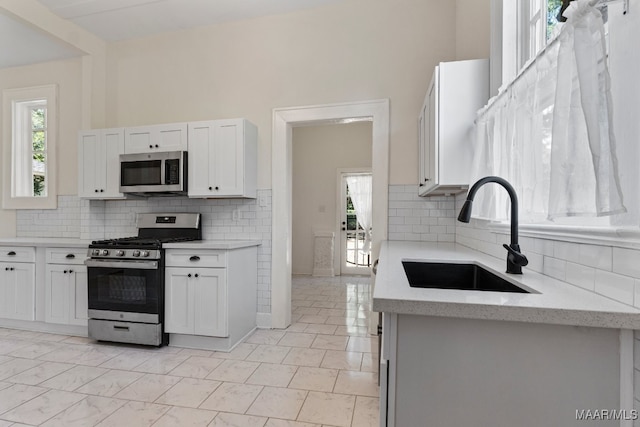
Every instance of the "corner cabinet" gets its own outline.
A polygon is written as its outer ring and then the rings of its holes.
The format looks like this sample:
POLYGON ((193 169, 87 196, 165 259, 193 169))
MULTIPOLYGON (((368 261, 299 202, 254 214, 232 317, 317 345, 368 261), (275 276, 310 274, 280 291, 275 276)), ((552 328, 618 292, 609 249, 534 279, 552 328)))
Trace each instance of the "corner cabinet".
POLYGON ((119 190, 119 155, 124 152, 124 129, 105 129, 79 132, 78 161, 78 193, 79 197, 89 199, 121 199, 125 197, 119 190))
POLYGON ((189 183, 188 196, 197 198, 239 197, 250 198, 256 198, 257 166, 257 127, 245 119, 231 119, 188 123, 188 130, 189 170, 188 175, 189 183))
POLYGON ((222 351, 229 351, 256 328, 257 295, 257 245, 243 246, 226 250, 200 249, 166 249, 165 290, 165 332, 170 333, 171 345, 222 351))
POLYGON ((468 186, 475 138, 473 126, 477 111, 486 104, 489 96, 489 61, 485 59, 464 61, 442 62, 436 67, 418 118, 419 166, 419 188, 418 192, 420 196, 449 194, 454 194, 465 190, 468 186))

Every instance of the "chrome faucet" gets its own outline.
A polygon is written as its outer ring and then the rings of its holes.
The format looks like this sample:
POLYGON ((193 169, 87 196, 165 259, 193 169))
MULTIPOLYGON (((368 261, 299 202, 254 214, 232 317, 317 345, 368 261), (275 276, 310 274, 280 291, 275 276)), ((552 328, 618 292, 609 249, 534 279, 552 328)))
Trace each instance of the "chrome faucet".
POLYGON ((470 220, 473 200, 478 189, 483 185, 490 182, 494 182, 504 187, 510 196, 511 208, 511 234, 510 245, 503 244, 503 247, 508 251, 507 260, 507 273, 516 274, 522 274, 522 266, 526 266, 528 263, 526 256, 520 252, 520 248, 518 244, 518 204, 516 192, 509 182, 502 178, 494 176, 488 176, 477 181, 471 188, 468 193, 467 198, 458 216, 458 220, 467 224, 470 220))

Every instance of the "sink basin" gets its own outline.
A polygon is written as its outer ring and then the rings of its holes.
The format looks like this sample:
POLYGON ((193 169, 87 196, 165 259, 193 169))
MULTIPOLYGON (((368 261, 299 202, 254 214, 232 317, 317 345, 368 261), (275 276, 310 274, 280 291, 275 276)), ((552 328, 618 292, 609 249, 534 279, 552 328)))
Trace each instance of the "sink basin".
POLYGON ((403 261, 402 263, 410 285, 410 287, 468 290, 521 293, 529 293, 531 292, 515 285, 506 280, 475 264, 464 264, 410 261, 403 261))

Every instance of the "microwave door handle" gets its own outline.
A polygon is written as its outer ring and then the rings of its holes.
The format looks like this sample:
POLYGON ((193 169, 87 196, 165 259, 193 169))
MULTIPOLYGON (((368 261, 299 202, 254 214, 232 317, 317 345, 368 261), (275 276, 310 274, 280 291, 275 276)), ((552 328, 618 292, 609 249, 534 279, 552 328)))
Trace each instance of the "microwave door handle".
POLYGON ((166 159, 162 159, 160 162, 160 169, 161 167, 160 174, 161 184, 163 185, 167 183, 167 166, 166 168, 167 161, 166 159))

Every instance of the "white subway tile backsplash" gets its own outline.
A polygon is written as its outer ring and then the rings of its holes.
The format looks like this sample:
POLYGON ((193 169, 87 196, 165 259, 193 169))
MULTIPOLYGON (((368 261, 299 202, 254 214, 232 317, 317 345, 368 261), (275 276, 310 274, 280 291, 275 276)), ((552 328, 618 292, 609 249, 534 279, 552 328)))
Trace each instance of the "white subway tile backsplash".
POLYGON ((613 251, 612 247, 584 244, 579 244, 579 262, 584 265, 591 266, 598 269, 610 271, 612 270, 613 251))
POLYGON ((635 283, 634 279, 626 276, 601 270, 596 270, 595 279, 595 291, 600 294, 624 303, 630 305, 634 305, 635 283))
POLYGON ((454 200, 450 197, 436 197, 424 198, 417 196, 417 185, 389 185, 388 236, 389 240, 455 242, 455 220, 453 216, 454 200))
POLYGON ((640 251, 632 249, 622 248, 613 248, 612 259, 612 268, 613 272, 637 278, 640 278, 640 251))
POLYGON ((543 274, 553 277, 559 280, 565 281, 566 275, 566 261, 550 257, 545 256, 543 260, 543 274))
POLYGON ((566 262, 566 281, 577 286, 587 289, 591 291, 595 291, 595 274, 596 270, 594 268, 583 265, 570 262, 566 262))

